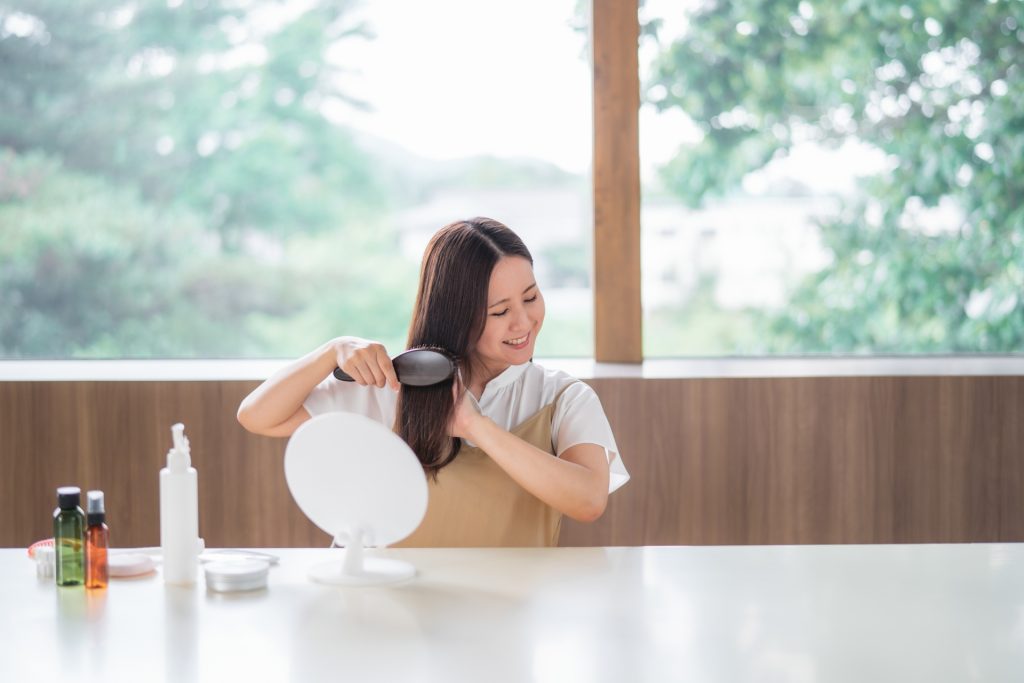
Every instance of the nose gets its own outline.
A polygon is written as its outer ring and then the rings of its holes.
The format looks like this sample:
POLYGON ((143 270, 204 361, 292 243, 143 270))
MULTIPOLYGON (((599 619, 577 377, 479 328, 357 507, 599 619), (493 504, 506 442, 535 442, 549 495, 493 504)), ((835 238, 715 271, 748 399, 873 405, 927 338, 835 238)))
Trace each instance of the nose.
POLYGON ((516 316, 511 327, 512 330, 516 331, 527 332, 532 328, 532 321, 527 311, 524 307, 520 307, 516 313, 516 316))

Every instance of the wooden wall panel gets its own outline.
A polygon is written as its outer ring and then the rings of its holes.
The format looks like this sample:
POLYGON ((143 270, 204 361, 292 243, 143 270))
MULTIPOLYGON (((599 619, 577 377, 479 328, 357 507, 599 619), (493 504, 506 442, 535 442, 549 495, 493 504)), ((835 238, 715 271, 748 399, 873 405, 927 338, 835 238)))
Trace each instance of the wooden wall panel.
POLYGON ((120 546, 146 546, 159 544, 159 474, 171 444, 170 424, 183 422, 191 442, 193 465, 199 470, 200 533, 210 546, 326 545, 330 540, 306 519, 292 501, 283 478, 284 441, 257 437, 246 433, 234 419, 235 409, 256 382, 21 382, 0 384, 0 474, 5 492, 0 505, 0 546, 19 546, 51 535, 50 516, 55 504, 55 488, 64 483, 105 490, 113 545, 120 546))
POLYGON ((1023 377, 848 377, 816 378, 661 380, 604 379, 590 381, 602 398, 634 480, 611 498, 607 514, 594 525, 564 524, 563 544, 746 544, 1024 541, 1024 429, 1021 418, 1023 377))
POLYGON ((993 399, 999 408, 994 433, 992 448, 998 453, 999 465, 996 477, 996 504, 998 520, 996 534, 999 539, 1024 538, 1024 462, 1024 381, 1018 381, 1008 386, 1000 387, 993 392, 993 399))
MULTIPOLYGON (((564 545, 740 544, 1024 541, 1024 430, 1021 418, 1024 377, 850 377, 832 378, 590 380, 602 399, 633 480, 612 496, 605 517, 590 526, 565 521, 562 539, 564 545)), ((158 473, 170 444, 170 424, 185 422, 200 476, 200 531, 210 546, 326 546, 330 539, 310 524, 292 502, 283 479, 284 440, 250 436, 234 421, 236 407, 256 382, 0 382, 0 546, 23 546, 49 536, 55 486, 69 483, 106 490, 113 541, 118 546, 158 544, 158 473)))

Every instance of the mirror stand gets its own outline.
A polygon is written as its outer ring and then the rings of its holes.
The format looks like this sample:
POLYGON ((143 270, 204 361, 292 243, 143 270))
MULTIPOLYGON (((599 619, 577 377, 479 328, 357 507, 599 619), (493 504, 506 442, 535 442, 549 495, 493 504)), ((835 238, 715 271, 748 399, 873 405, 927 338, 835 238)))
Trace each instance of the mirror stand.
POLYGON ((365 543, 370 537, 369 530, 361 526, 355 526, 335 536, 335 545, 344 545, 344 559, 316 564, 309 569, 309 578, 315 582, 333 585, 384 585, 398 583, 412 578, 415 574, 415 567, 407 562, 373 557, 364 557, 365 543))

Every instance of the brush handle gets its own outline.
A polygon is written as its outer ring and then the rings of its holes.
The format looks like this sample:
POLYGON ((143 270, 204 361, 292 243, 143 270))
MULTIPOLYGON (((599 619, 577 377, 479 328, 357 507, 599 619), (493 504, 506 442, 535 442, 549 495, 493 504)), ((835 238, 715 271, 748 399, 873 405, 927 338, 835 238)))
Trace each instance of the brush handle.
MULTIPOLYGON (((456 371, 457 365, 452 356, 438 350, 421 348, 416 348, 404 352, 396 356, 392 360, 396 375, 400 383, 410 386, 430 386, 451 379, 456 371)), ((356 381, 339 367, 333 370, 334 377, 343 381, 356 381)))

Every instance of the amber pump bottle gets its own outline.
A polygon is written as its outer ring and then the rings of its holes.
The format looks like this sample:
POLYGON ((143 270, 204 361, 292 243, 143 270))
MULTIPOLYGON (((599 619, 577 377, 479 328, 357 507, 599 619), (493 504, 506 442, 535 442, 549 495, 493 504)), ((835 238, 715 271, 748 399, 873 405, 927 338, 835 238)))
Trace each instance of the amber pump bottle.
POLYGON ((103 588, 107 587, 108 581, 108 559, 109 531, 105 521, 104 495, 102 491, 89 491, 87 495, 86 563, 86 587, 90 589, 103 588))

